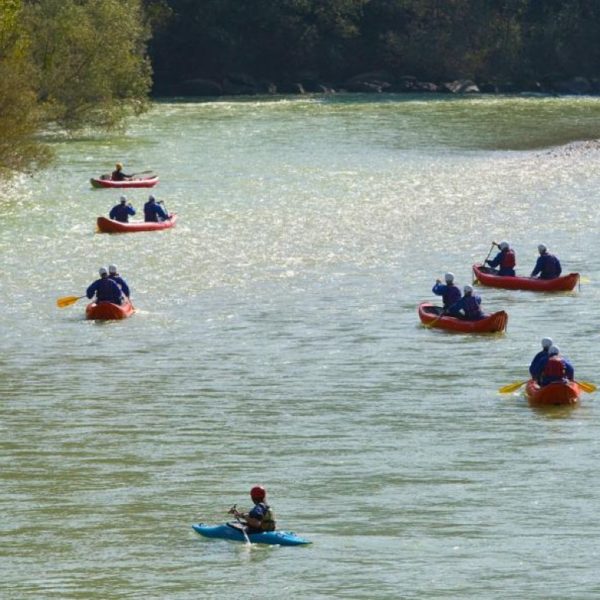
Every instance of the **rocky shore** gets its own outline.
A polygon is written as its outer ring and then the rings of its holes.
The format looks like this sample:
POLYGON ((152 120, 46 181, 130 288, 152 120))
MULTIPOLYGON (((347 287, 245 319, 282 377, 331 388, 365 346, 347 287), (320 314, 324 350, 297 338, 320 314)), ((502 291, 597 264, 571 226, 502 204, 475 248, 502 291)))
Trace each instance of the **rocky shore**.
POLYGON ((458 79, 439 82, 425 81, 409 75, 393 76, 384 72, 372 72, 359 74, 341 82, 333 82, 325 81, 313 76, 302 77, 292 81, 278 82, 257 79, 247 74, 230 74, 222 79, 199 78, 186 80, 155 91, 158 95, 195 96, 232 96, 294 94, 298 95, 320 93, 330 94, 337 93, 416 93, 449 94, 505 94, 516 93, 552 95, 600 95, 600 79, 591 79, 584 77, 574 77, 569 79, 551 78, 519 83, 511 82, 475 81, 468 79, 458 79))

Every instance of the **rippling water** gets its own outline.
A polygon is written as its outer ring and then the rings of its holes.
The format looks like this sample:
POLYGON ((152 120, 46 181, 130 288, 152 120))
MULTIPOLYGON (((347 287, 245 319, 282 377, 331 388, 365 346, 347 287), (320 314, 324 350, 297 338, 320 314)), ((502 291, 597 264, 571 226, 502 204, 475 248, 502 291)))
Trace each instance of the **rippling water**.
MULTIPOLYGON (((597 566, 600 529, 598 468, 600 429, 596 395, 585 395, 578 409, 533 411, 519 394, 499 396, 499 386, 524 379, 541 337, 551 335, 575 364, 577 377, 597 383, 600 261, 598 234, 599 145, 588 140, 600 139, 600 103, 597 99, 376 97, 347 96, 318 99, 157 103, 150 114, 132 122, 127 134, 52 141, 60 158, 54 168, 1 192, 0 256, 2 263, 0 333, 0 511, 0 598, 353 598, 597 598, 600 590, 597 566), (520 274, 531 271, 540 241, 560 256, 565 271, 581 271, 585 281, 575 293, 550 295, 480 288, 485 308, 509 311, 507 335, 463 336, 420 328, 416 311, 438 276, 452 269, 461 285, 471 281, 470 265, 487 255, 491 241, 503 238, 515 245, 520 274), (127 171, 156 169, 162 180, 153 193, 181 217, 175 230, 113 237, 94 233, 95 218, 117 202, 120 191, 90 189, 89 177, 110 170, 121 159, 127 171), (248 489, 257 482, 266 484, 281 527, 294 530, 315 542, 307 548, 273 548, 204 540, 191 531, 191 522, 223 523, 230 504, 248 505, 248 489), (101 266, 115 261, 131 286, 138 313, 127 321, 100 324, 83 320, 84 301, 59 311, 56 297, 82 294, 101 266)), ((149 191, 129 190, 128 197, 139 210, 149 191)))

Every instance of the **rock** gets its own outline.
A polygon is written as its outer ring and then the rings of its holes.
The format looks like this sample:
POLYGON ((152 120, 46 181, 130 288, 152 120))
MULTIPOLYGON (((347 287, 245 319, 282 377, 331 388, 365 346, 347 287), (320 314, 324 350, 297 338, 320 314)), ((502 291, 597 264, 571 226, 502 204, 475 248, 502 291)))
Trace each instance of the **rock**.
POLYGON ((476 83, 471 80, 467 79, 459 79, 451 82, 444 83, 441 87, 444 88, 450 92, 455 94, 474 93, 478 93, 480 92, 479 88, 476 83))
POLYGON ((195 79, 185 80, 176 86, 177 92, 183 95, 200 96, 218 96, 223 94, 223 88, 218 82, 208 79, 197 78, 195 79))
POLYGON ((584 77, 576 77, 565 81, 558 81, 554 83, 553 87, 555 91, 561 94, 582 95, 590 94, 593 89, 589 80, 584 77))
POLYGON ((280 92, 290 94, 298 94, 302 95, 306 93, 306 91, 303 86, 301 82, 285 82, 278 86, 280 92))

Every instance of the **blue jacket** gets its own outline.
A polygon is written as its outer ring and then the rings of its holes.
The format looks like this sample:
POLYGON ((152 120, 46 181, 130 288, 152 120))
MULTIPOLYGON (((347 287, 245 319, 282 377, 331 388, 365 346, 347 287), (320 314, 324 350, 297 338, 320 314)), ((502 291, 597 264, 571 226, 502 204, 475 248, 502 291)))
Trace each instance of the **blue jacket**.
POLYGON ((135 209, 131 206, 127 204, 120 203, 112 208, 109 214, 110 218, 117 221, 127 223, 129 215, 136 215, 135 209))
MULTIPOLYGON (((503 266, 503 261, 507 261, 507 256, 511 250, 504 251, 500 250, 493 260, 488 260, 486 261, 489 266, 493 268, 499 267, 498 275, 503 276, 515 276, 516 274, 514 268, 515 267, 503 266)), ((514 250, 512 253, 514 259, 514 250)))
POLYGON ((461 293, 459 288, 453 284, 436 283, 432 288, 432 292, 437 295, 442 296, 444 310, 445 310, 451 314, 458 312, 456 311, 450 312, 452 306, 456 304, 461 298, 461 293))
MULTIPOLYGON (((550 357, 547 353, 546 356, 542 357, 539 363, 540 371, 540 376, 541 380, 540 383, 542 386, 546 385, 555 381, 559 381, 565 378, 560 377, 548 377, 544 376, 543 372, 550 357)), ((565 377, 570 380, 574 380, 574 368, 570 361, 561 355, 560 358, 562 362, 565 370, 565 377)))
POLYGON ((541 376, 542 369, 548 357, 548 349, 543 349, 534 356, 530 365, 529 370, 532 379, 539 383, 541 376), (541 367, 542 361, 543 363, 541 367))
POLYGON ((562 269, 559 259, 552 254, 544 253, 538 257, 535 267, 531 274, 531 277, 535 277, 539 272, 540 276, 540 279, 552 279, 560 276, 562 269))
POLYGON ((117 283, 121 289, 124 294, 129 298, 130 296, 130 290, 127 284, 123 278, 120 275, 116 274, 112 274, 108 276, 110 277, 109 278, 117 283))
POLYGON ((122 302, 122 295, 121 288, 113 280, 108 277, 103 277, 92 283, 86 290, 86 296, 91 300, 96 293, 96 301, 108 301, 120 305, 122 302))
POLYGON ((155 202, 149 201, 144 205, 144 218, 146 222, 155 222, 167 220, 169 217, 160 204, 155 202))
POLYGON ((455 312, 459 312, 461 309, 464 313, 464 317, 469 320, 477 320, 483 318, 484 314, 480 308, 481 300, 479 295, 464 295, 452 308, 455 312))

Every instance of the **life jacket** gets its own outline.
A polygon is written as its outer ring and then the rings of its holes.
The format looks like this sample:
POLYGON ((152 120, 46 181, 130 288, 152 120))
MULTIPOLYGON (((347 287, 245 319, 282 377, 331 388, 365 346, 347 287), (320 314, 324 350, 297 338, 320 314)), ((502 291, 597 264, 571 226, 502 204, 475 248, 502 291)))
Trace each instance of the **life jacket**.
POLYGON ((460 300, 461 294, 459 288, 453 284, 447 284, 445 293, 442 295, 443 305, 445 309, 450 308, 454 304, 460 300))
POLYGON ((480 318, 483 316, 479 303, 476 296, 465 296, 463 299, 463 308, 466 318, 472 320, 480 318))
POLYGON ((566 374, 565 366, 562 358, 557 355, 552 355, 548 360, 542 372, 543 379, 548 380, 556 380, 564 378, 566 374))
POLYGON ((500 267, 503 269, 513 269, 516 264, 516 257, 514 251, 510 249, 502 253, 502 257, 500 263, 500 267))
POLYGON ((261 531, 274 531, 276 527, 276 523, 274 514, 269 505, 262 502, 258 506, 262 506, 265 512, 263 517, 261 521, 261 531))

